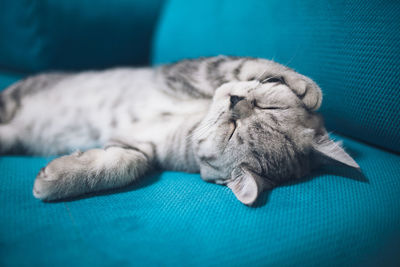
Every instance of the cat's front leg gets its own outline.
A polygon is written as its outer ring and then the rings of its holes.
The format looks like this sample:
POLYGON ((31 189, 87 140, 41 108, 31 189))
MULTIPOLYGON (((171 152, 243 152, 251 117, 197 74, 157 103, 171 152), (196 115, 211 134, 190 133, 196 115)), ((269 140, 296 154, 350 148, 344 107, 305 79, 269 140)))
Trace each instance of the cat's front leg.
POLYGON ((286 84, 303 102, 306 108, 313 111, 317 110, 320 106, 322 101, 322 92, 318 85, 311 79, 283 65, 270 60, 260 58, 242 57, 219 56, 213 57, 187 60, 183 60, 176 63, 163 66, 160 72, 164 82, 167 86, 167 90, 174 94, 179 94, 188 95, 197 98, 205 98, 213 96, 216 89, 225 83, 237 81, 244 81, 257 80, 261 82, 281 82, 286 84))
POLYGON ((73 154, 54 159, 44 168, 39 173, 34 183, 33 194, 36 198, 44 200, 54 200, 77 196, 87 193, 125 186, 140 177, 148 170, 151 165, 152 157, 151 152, 141 150, 135 147, 111 146, 105 149, 94 149, 83 152, 76 152, 73 154))
POLYGON ((322 102, 322 92, 319 86, 311 79, 281 64, 265 59, 249 58, 241 59, 241 63, 233 71, 237 79, 245 81, 250 80, 258 80, 261 82, 281 82, 287 85, 303 102, 308 109, 314 111, 318 109, 322 102))

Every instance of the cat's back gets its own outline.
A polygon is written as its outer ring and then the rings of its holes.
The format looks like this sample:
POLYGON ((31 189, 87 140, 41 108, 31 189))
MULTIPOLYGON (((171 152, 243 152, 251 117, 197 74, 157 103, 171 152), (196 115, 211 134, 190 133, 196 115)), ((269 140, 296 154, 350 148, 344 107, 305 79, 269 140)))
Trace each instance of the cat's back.
POLYGON ((109 137, 119 121, 134 121, 137 115, 133 112, 133 107, 151 97, 157 89, 154 70, 149 68, 120 68, 103 71, 95 71, 76 73, 57 73, 41 74, 27 78, 12 85, 0 94, 0 139, 5 139, 5 136, 9 136, 13 139, 24 140, 26 147, 30 147, 33 153, 46 154, 55 154, 73 149, 84 144, 89 147, 98 146, 105 142, 109 137), (52 143, 53 147, 48 151, 43 151, 35 145, 45 143, 52 143), (57 148, 63 143, 63 149, 57 148))
POLYGON ((119 68, 103 71, 95 71, 76 73, 58 73, 42 74, 30 77, 11 86, 0 94, 0 140, 7 136, 13 139, 24 140, 24 146, 30 148, 33 154, 57 154, 70 151, 79 148, 101 146, 105 143, 116 133, 130 129, 135 125, 148 129, 157 129, 171 126, 171 122, 182 120, 191 114, 203 113, 207 108, 209 100, 205 99, 195 99, 168 89, 164 79, 157 68, 119 68))
MULTIPOLYGON (((34 114, 43 109, 51 110, 80 108, 82 110, 100 110, 115 107, 126 102, 135 94, 139 97, 144 97, 144 94, 149 94, 156 87, 155 74, 154 70, 149 68, 117 68, 104 71, 92 71, 77 73, 53 73, 41 74, 29 77, 12 85, 1 93, 0 100, 1 115, 0 119, 2 123, 12 119, 13 116, 28 111, 32 114, 39 115, 45 114, 34 114)), ((131 100, 137 99, 134 96, 131 100)))

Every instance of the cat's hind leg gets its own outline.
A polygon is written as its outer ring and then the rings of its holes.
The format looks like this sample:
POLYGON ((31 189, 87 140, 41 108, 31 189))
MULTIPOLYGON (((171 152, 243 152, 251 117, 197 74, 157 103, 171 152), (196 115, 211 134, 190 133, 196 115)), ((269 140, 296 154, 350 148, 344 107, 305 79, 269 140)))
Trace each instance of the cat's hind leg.
POLYGON ((44 200, 55 200, 78 196, 87 193, 121 187, 129 184, 137 179, 150 169, 153 161, 153 150, 151 146, 147 146, 142 144, 140 148, 134 147, 111 146, 104 149, 94 149, 83 152, 76 152, 72 154, 58 158, 52 161, 44 168, 39 173, 35 181, 33 191, 33 195, 37 198, 44 200))

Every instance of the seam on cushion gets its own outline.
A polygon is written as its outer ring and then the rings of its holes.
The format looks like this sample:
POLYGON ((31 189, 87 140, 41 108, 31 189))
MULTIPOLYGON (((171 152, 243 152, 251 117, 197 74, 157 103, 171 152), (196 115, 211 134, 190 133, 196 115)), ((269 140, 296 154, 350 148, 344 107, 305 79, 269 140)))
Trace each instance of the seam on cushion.
POLYGON ((45 64, 48 54, 46 57, 44 46, 44 36, 45 38, 43 23, 42 24, 43 19, 41 19, 42 17, 46 15, 47 14, 40 14, 41 9, 42 11, 44 10, 43 6, 44 6, 46 1, 36 0, 35 1, 34 12, 33 12, 35 23, 35 29, 33 37, 33 42, 35 43, 37 51, 34 56, 35 56, 34 60, 37 62, 33 64, 34 68, 33 71, 37 72, 45 68, 46 66, 46 62, 45 64))
POLYGON ((82 242, 83 244, 84 239, 80 231, 79 230, 79 229, 73 216, 67 204, 67 203, 64 202, 64 206, 65 206, 67 212, 73 227, 78 237, 82 242))
MULTIPOLYGON (((31 10, 32 11, 27 13, 26 19, 28 24, 27 27, 32 29, 28 37, 28 44, 30 45, 29 49, 31 52, 36 50, 37 48, 36 38, 37 34, 37 5, 37 1, 32 1, 26 0, 24 4, 28 6, 27 10, 31 10)), ((35 62, 28 62, 26 71, 31 72, 31 71, 35 71, 35 62)), ((36 61, 36 51, 31 58, 32 61, 36 61)))
POLYGON ((84 248, 88 251, 92 250, 99 254, 104 255, 105 255, 104 251, 101 250, 97 247, 90 244, 90 242, 85 242, 88 241, 84 239, 84 236, 79 229, 78 225, 75 220, 69 207, 65 201, 64 203, 63 202, 64 206, 65 207, 69 217, 78 240, 81 243, 82 247, 83 248, 84 248))
POLYGON ((166 19, 165 18, 171 8, 171 1, 167 1, 162 4, 162 5, 159 12, 157 20, 154 25, 153 32, 153 34, 151 38, 149 52, 149 63, 151 66, 158 65, 160 64, 155 64, 156 58, 159 55, 155 55, 155 51, 157 51, 158 44, 159 40, 159 35, 161 31, 166 19))

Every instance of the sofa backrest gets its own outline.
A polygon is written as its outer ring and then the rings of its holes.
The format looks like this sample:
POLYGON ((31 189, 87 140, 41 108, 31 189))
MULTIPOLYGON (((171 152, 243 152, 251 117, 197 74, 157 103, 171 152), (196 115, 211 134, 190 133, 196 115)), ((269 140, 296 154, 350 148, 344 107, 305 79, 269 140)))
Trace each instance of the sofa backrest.
POLYGON ((29 1, 11 0, 0 0, 0 70, 23 72, 27 73, 47 70, 70 69, 85 69, 102 68, 120 65, 147 64, 149 60, 150 46, 153 30, 164 0, 115 0, 111 1, 101 0, 33 0, 29 1))
POLYGON ((253 0, 171 0, 166 6, 159 25, 153 48, 153 63, 157 64, 181 59, 222 54, 261 57, 274 60, 287 65, 312 78, 320 85, 324 93, 324 98, 321 110, 325 118, 328 129, 395 151, 400 152, 400 1, 370 1, 354 0, 340 1, 318 0, 309 1, 293 0, 271 0, 267 1, 253 0))

